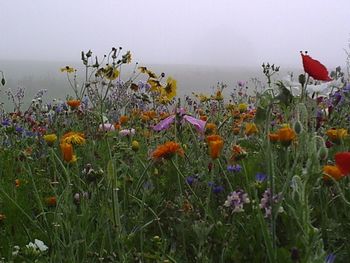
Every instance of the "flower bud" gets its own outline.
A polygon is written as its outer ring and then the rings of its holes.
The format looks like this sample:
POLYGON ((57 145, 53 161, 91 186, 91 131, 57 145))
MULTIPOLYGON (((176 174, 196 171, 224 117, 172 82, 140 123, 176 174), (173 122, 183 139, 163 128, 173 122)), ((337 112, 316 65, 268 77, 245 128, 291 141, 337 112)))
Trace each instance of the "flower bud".
POLYGON ((301 84, 303 87, 306 81, 305 74, 300 74, 298 79, 300 84, 301 84))
POLYGON ((303 127, 300 121, 298 120, 297 120, 294 125, 294 129, 297 134, 300 134, 302 132, 303 128, 303 127))
POLYGON ((328 149, 326 147, 322 146, 318 151, 318 155, 319 159, 324 160, 326 160, 328 156, 328 149))
POLYGON ((132 146, 131 147, 134 152, 137 152, 139 150, 140 146, 138 141, 134 140, 133 142, 132 140, 132 146))

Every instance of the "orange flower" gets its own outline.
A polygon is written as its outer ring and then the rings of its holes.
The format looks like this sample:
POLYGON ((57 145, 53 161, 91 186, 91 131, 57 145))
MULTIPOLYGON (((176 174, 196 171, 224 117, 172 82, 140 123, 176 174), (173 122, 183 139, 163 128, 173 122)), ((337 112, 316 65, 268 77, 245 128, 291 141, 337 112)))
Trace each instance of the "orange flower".
POLYGON ((338 166, 332 165, 325 165, 323 168, 323 175, 324 173, 323 179, 326 181, 330 181, 331 179, 332 178, 337 181, 338 181, 345 176, 343 174, 341 171, 338 166))
POLYGON ((20 181, 21 180, 17 179, 15 181, 15 186, 17 189, 20 185, 20 181))
POLYGON ((235 127, 234 129, 233 127, 233 131, 234 135, 238 135, 240 132, 240 128, 239 127, 235 127))
POLYGON ((123 116, 120 116, 119 121, 121 125, 122 125, 128 122, 129 118, 129 117, 125 115, 121 115, 123 116))
POLYGON ((214 159, 218 158, 220 154, 223 147, 224 141, 222 140, 218 140, 216 141, 210 141, 209 143, 210 155, 212 159, 214 159))
POLYGON ((6 216, 5 215, 0 213, 0 223, 4 221, 6 218, 6 216))
POLYGON ((207 116, 203 115, 200 115, 200 120, 205 121, 207 121, 208 117, 207 119, 207 116))
POLYGON ((218 135, 210 135, 206 137, 208 144, 211 158, 214 159, 218 158, 222 150, 224 143, 224 141, 222 137, 218 135))
POLYGON ((76 161, 76 157, 73 153, 73 146, 71 144, 64 142, 60 144, 61 151, 63 156, 63 160, 69 163, 72 163, 76 161))
POLYGON ((245 157, 246 157, 247 153, 246 150, 239 145, 233 145, 232 148, 232 154, 231 159, 237 161, 245 157))
POLYGON ((289 127, 285 127, 283 128, 282 128, 277 131, 278 137, 278 139, 283 145, 288 146, 289 146, 291 142, 295 139, 296 135, 295 131, 289 127))
POLYGON ((348 136, 348 133, 346 129, 342 129, 344 128, 338 129, 333 128, 326 131, 326 134, 332 142, 334 142, 339 143, 340 141, 348 136))
POLYGON ((175 142, 170 141, 158 146, 151 154, 152 158, 158 160, 163 158, 165 159, 169 159, 176 154, 181 155, 179 156, 184 156, 184 152, 180 145, 179 144, 175 142))
POLYGON ((81 103, 80 100, 69 100, 67 101, 67 105, 68 105, 73 109, 74 109, 80 106, 81 103))
POLYGON ((254 124, 256 123, 246 123, 245 130, 245 134, 248 136, 258 133, 258 129, 256 125, 254 124))
POLYGON ((117 130, 121 129, 121 126, 119 122, 118 122, 114 124, 115 129, 117 130))
POLYGON ((207 122, 206 127, 205 133, 208 134, 215 134, 217 130, 217 126, 213 123, 208 123, 207 122))
POLYGON ((50 196, 52 197, 47 197, 45 200, 46 204, 50 207, 55 207, 57 204, 57 200, 55 196, 50 196))
POLYGON ((279 141, 279 135, 276 133, 271 133, 267 136, 269 136, 269 140, 272 142, 276 142, 279 141))

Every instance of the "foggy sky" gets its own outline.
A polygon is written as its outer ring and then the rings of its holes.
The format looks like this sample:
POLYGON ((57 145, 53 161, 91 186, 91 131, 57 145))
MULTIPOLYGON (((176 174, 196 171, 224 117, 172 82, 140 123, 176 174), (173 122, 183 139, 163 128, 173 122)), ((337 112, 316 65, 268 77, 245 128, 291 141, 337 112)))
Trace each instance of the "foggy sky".
POLYGON ((133 60, 143 64, 149 63, 246 66, 259 67, 262 62, 268 61, 278 65, 301 66, 299 50, 308 50, 311 55, 330 67, 346 64, 344 48, 348 48, 350 28, 350 0, 344 0, 239 0, 94 0, 0 0, 1 24, 0 59, 52 60, 69 61, 79 60, 81 51, 90 49, 100 56, 108 52, 110 48, 122 46, 124 50, 132 50, 133 60))

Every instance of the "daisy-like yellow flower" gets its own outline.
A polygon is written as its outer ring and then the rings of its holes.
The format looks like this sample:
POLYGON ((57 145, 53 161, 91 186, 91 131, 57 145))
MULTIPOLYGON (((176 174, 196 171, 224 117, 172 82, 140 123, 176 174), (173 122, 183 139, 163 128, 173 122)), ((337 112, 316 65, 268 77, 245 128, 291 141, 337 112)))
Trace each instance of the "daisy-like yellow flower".
POLYGON ((51 146, 54 144, 57 139, 57 135, 55 134, 46 134, 48 135, 44 135, 43 138, 48 145, 51 146))
POLYGON ((69 132, 65 134, 64 134, 62 138, 61 139, 61 143, 66 143, 76 145, 80 145, 85 144, 86 139, 83 133, 75 132, 69 132))
POLYGON ((150 91, 156 92, 160 92, 163 87, 162 86, 159 80, 154 79, 150 79, 146 82, 151 85, 150 91))
POLYGON ((147 67, 141 66, 143 67, 138 67, 138 69, 139 69, 141 73, 147 73, 148 69, 147 71, 147 67))
POLYGON ((122 61, 123 63, 127 63, 127 64, 131 63, 132 58, 131 53, 130 51, 126 51, 128 52, 122 56, 122 61))
POLYGON ((117 68, 112 67, 112 66, 109 65, 105 67, 102 71, 103 76, 107 79, 110 80, 114 80, 119 76, 119 72, 117 68))
POLYGON ((162 95, 165 96, 170 100, 176 96, 177 85, 177 81, 174 79, 170 77, 168 77, 167 81, 166 86, 162 89, 161 90, 162 95))
POLYGON ((238 110, 241 112, 245 112, 247 110, 248 106, 246 103, 240 103, 238 106, 238 110))
POLYGON ((75 71, 75 69, 71 67, 67 66, 64 67, 60 69, 61 72, 74 73, 75 71))
POLYGON ((348 132, 347 129, 342 129, 344 128, 338 129, 333 128, 326 131, 326 134, 332 142, 336 142, 336 143, 345 138, 348 136, 348 132))

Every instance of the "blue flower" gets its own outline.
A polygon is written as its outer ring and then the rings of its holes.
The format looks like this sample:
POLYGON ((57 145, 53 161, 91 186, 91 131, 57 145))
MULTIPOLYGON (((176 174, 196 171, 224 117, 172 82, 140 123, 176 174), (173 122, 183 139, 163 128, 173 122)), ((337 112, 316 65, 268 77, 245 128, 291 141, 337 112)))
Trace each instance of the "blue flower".
POLYGON ((193 175, 195 176, 189 176, 186 178, 186 182, 191 186, 197 182, 198 180, 197 175, 193 175))
POLYGON ((212 189, 213 193, 218 194, 224 191, 224 187, 223 186, 215 185, 212 189))
POLYGON ((267 178, 266 174, 262 173, 260 173, 260 172, 256 174, 255 178, 258 183, 263 183, 267 178))
POLYGON ((238 164, 234 165, 228 165, 227 167, 227 171, 231 172, 235 172, 237 173, 241 171, 242 169, 242 167, 238 164))
POLYGON ((10 120, 8 119, 3 120, 1 123, 3 126, 9 126, 10 124, 10 120))
POLYGON ((328 255, 327 256, 325 260, 326 263, 333 263, 335 260, 336 256, 332 253, 328 255))

